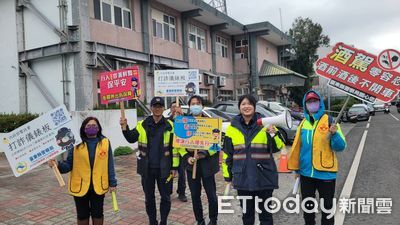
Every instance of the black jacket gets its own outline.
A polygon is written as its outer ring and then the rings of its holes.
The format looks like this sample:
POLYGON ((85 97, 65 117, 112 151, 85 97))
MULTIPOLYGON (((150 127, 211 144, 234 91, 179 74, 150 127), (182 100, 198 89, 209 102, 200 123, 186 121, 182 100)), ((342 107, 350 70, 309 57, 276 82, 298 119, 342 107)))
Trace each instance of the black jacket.
MULTIPOLYGON (((143 122, 142 125, 146 133, 149 146, 151 144, 150 141, 157 142, 161 143, 161 148, 163 149, 159 150, 161 178, 165 178, 169 176, 171 170, 175 170, 178 168, 173 168, 172 165, 173 154, 172 150, 173 134, 172 132, 170 138, 170 143, 168 148, 163 148, 164 139, 162 135, 161 140, 156 140, 151 138, 152 134, 152 130, 150 128, 150 124, 154 122, 152 116, 148 116, 143 122)), ((139 154, 137 160, 137 173, 143 176, 147 176, 148 171, 149 167, 149 154, 148 150, 149 150, 148 146, 142 146, 144 147, 139 146, 139 154)), ((140 135, 136 128, 129 130, 129 126, 125 131, 122 131, 125 138, 129 143, 133 143, 137 142, 140 135)), ((163 117, 161 122, 165 123, 164 132, 172 131, 172 127, 170 123, 163 117)))

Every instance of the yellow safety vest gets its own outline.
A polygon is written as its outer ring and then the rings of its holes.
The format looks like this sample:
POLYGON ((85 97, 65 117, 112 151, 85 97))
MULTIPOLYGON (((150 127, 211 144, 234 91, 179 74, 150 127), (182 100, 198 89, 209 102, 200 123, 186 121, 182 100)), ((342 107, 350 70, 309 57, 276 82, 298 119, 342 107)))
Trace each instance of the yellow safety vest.
MULTIPOLYGON (((337 159, 336 154, 331 148, 329 134, 330 136, 329 125, 329 116, 325 114, 320 119, 314 131, 313 138, 311 141, 312 145, 312 166, 319 171, 334 172, 338 172, 338 163, 337 159)), ((301 136, 301 130, 304 129, 309 130, 313 130, 313 126, 311 123, 304 119, 300 125, 297 131, 292 147, 289 157, 288 164, 288 170, 300 170, 300 160, 301 136)))
POLYGON ((91 180, 93 183, 93 187, 96 194, 101 195, 105 194, 108 190, 109 186, 108 169, 108 162, 109 140, 106 138, 104 138, 97 144, 96 149, 94 163, 92 171, 91 169, 87 144, 83 143, 79 145, 74 148, 73 161, 73 167, 69 177, 69 193, 74 196, 79 197, 83 197, 88 191, 90 186, 91 180))

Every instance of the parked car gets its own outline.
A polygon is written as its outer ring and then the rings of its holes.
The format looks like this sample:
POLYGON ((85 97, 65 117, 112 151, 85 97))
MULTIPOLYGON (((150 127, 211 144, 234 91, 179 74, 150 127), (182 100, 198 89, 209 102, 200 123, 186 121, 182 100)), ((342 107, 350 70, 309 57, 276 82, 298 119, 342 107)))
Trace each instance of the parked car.
POLYGON ((285 111, 287 111, 290 109, 286 107, 281 103, 279 102, 262 101, 258 101, 258 104, 261 104, 265 106, 269 109, 273 111, 274 112, 279 114, 285 111))
POLYGON ((370 116, 368 111, 365 107, 359 106, 352 106, 347 113, 347 117, 348 121, 354 122, 366 120, 370 120, 369 119, 370 116))
MULTIPOLYGON (((240 113, 238 106, 237 108, 238 102, 239 101, 221 101, 223 102, 218 102, 213 105, 212 107, 220 111, 224 112, 232 117, 232 118, 240 113)), ((277 127, 284 138, 289 141, 293 141, 296 133, 299 122, 293 120, 293 125, 291 129, 284 127, 277 126, 277 127)), ((262 104, 257 103, 255 111, 259 113, 264 117, 270 117, 277 116, 277 114, 270 110, 269 110, 262 104)))
MULTIPOLYGON (((203 110, 203 114, 208 117, 211 118, 221 118, 222 120, 222 132, 225 132, 227 127, 231 124, 230 123, 231 118, 223 112, 220 111, 214 108, 208 107, 204 107, 203 110)), ((171 114, 170 109, 166 109, 163 113, 163 116, 167 118, 170 117, 171 114)), ((184 114, 185 112, 185 114, 189 112, 189 106, 187 105, 183 105, 181 107, 184 114)))
POLYGON ((384 103, 378 102, 374 104, 373 107, 375 110, 375 112, 380 112, 384 111, 384 103))
POLYGON ((363 107, 370 113, 368 114, 374 116, 375 114, 375 109, 372 107, 366 104, 362 103, 358 104, 353 104, 354 107, 358 107, 358 106, 363 107))

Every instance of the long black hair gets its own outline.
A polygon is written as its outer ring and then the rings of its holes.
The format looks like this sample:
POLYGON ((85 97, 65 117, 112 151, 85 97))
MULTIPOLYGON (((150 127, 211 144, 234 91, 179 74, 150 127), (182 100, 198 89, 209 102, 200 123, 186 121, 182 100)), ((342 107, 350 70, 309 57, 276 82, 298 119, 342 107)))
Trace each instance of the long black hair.
POLYGON ((102 138, 103 136, 102 132, 102 128, 99 121, 96 117, 88 116, 82 123, 80 129, 80 136, 82 140, 82 143, 84 143, 88 138, 85 132, 85 128, 88 123, 92 120, 95 120, 99 129, 98 133, 97 134, 98 139, 99 137, 102 138))

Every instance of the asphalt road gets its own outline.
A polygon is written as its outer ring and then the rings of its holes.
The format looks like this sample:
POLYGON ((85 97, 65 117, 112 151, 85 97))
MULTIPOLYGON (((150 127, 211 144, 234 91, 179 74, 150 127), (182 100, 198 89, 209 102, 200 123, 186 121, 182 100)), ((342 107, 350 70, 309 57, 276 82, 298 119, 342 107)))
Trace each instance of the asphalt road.
MULTIPOLYGON (((400 115, 393 106, 391 111, 392 115, 379 112, 368 121, 359 122, 355 124, 347 123, 343 124, 342 126, 346 134, 347 146, 346 150, 338 155, 339 165, 339 171, 336 186, 336 192, 335 196, 339 200, 348 177, 350 181, 353 180, 355 184, 349 185, 344 192, 349 192, 350 198, 355 198, 355 214, 345 214, 344 221, 339 223, 337 219, 335 225, 373 225, 377 224, 400 225, 400 140, 400 115), (391 198, 392 203, 391 214, 378 214, 376 205, 378 198, 391 198), (373 198, 374 209, 374 213, 367 214, 366 212, 358 213, 359 206, 358 205, 359 198, 373 198), (353 165, 357 151, 361 149, 362 152, 359 164, 353 165), (352 166, 358 168, 355 173, 349 175, 352 166), (363 141, 363 134, 367 131, 364 145, 359 146, 363 141)), ((305 224, 301 214, 291 214, 281 211, 274 215, 274 225, 292 225, 305 224)), ((280 174, 280 188, 274 192, 274 195, 280 199, 290 196, 290 192, 294 182, 293 178, 291 174, 280 174)), ((241 224, 241 217, 240 208, 237 202, 234 202, 235 214, 220 215, 219 224, 241 224)), ((317 215, 317 224, 320 224, 320 215, 317 215)), ((368 206, 363 206, 364 210, 368 206)))

